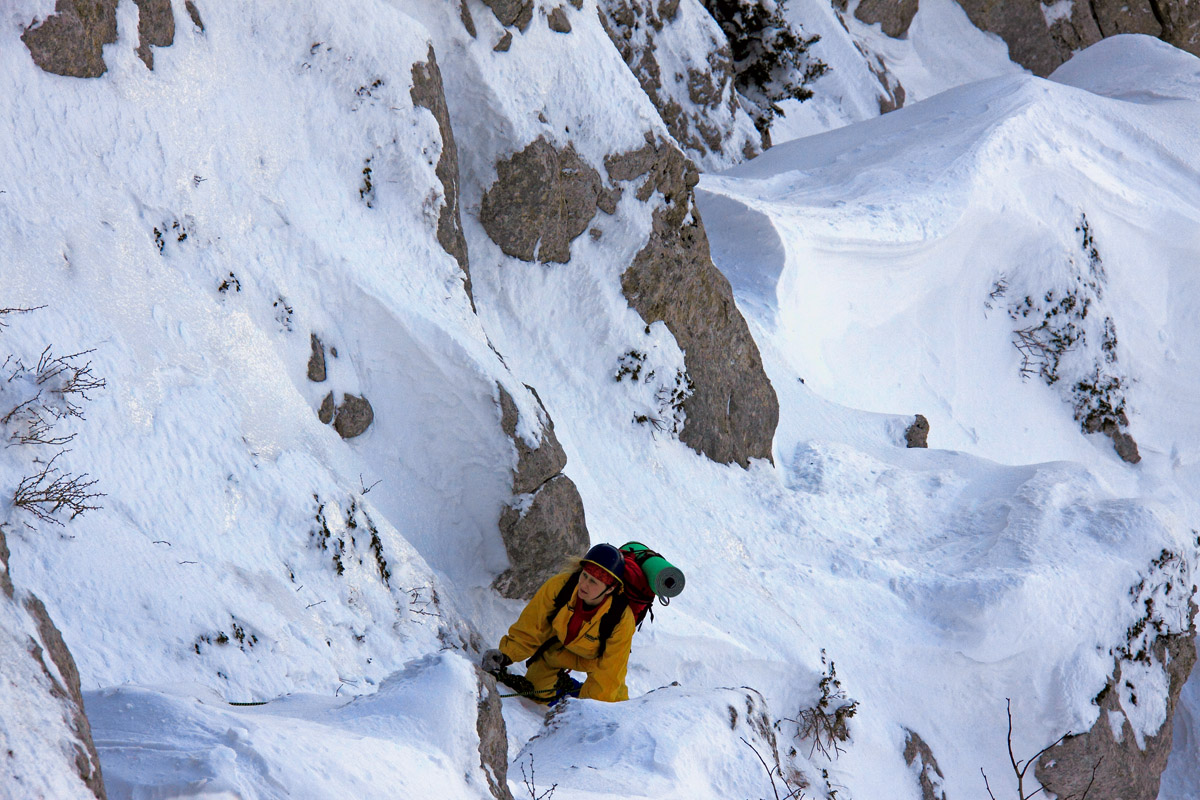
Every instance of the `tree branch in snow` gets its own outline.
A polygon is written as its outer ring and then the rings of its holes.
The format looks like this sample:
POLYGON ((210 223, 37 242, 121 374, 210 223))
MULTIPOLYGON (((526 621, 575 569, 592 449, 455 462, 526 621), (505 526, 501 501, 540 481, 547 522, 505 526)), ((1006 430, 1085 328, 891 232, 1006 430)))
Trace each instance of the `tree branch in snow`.
MULTIPOLYGON (((1045 787, 1041 787, 1027 795, 1024 786, 1024 780, 1030 765, 1036 763, 1041 756, 1067 738, 1073 734, 1070 730, 1050 744, 1044 747, 1030 758, 1025 760, 1017 759, 1014 752, 1012 739, 1013 729, 1013 723, 1010 698, 1006 698, 1006 706, 1008 722, 1007 742, 1009 759, 1017 782, 1017 794, 1018 800, 1031 800, 1043 791, 1045 787)), ((1086 800, 1094 782, 1101 759, 1093 765, 1091 779, 1082 794, 1077 796, 1073 795, 1061 799, 1064 800, 1086 800)), ((995 796, 991 789, 986 773, 981 767, 981 771, 989 798, 996 800, 995 796)))
POLYGON ((40 520, 61 526, 65 524, 55 515, 62 511, 69 512, 69 519, 73 519, 86 511, 97 510, 102 506, 91 504, 96 498, 103 497, 103 493, 88 491, 98 482, 86 474, 76 475, 63 472, 53 465, 65 451, 61 451, 48 461, 34 460, 34 465, 41 465, 38 472, 22 479, 15 491, 12 501, 13 506, 27 510, 40 520))

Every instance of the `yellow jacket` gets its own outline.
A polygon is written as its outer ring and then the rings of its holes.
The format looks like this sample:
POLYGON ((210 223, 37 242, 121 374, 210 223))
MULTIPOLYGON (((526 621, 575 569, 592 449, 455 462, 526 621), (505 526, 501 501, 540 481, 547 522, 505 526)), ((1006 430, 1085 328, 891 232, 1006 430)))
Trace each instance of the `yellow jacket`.
POLYGON ((527 659, 545 642, 554 636, 560 643, 545 654, 548 663, 588 674, 580 692, 580 697, 612 702, 629 699, 625 679, 635 625, 633 613, 627 608, 610 636, 603 656, 598 658, 600 621, 611 606, 612 597, 607 597, 593 617, 583 624, 576 638, 564 647, 560 644, 566 637, 568 624, 578 601, 577 589, 551 622, 547 621, 559 591, 573 573, 566 572, 549 579, 539 589, 499 644, 499 649, 515 662, 527 659))

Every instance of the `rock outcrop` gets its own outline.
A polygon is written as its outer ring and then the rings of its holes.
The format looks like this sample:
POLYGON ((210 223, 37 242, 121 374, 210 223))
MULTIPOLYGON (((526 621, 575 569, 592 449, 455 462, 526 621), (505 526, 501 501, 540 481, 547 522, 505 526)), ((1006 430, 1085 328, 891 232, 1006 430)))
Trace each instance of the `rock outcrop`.
POLYGON ((174 42, 175 24, 170 0, 135 0, 139 13, 138 30, 139 42, 136 53, 150 70, 154 68, 154 56, 151 48, 169 46, 174 42))
POLYGON ((54 14, 39 22, 35 20, 23 33, 22 39, 38 67, 49 73, 72 77, 89 78, 99 77, 107 71, 102 52, 103 45, 117 41, 116 0, 58 0, 54 14))
MULTIPOLYGON (((894 38, 905 36, 918 9, 918 0, 862 0, 854 11, 855 17, 868 24, 881 24, 882 31, 887 35, 894 38)), ((846 0, 838 0, 837 4, 844 10, 848 7, 846 0)))
POLYGON ((916 772, 922 800, 947 800, 944 788, 944 777, 930 748, 917 733, 906 729, 906 740, 903 755, 906 764, 916 772))
POLYGON ((497 165, 497 179, 483 196, 480 212, 480 220, 489 237, 508 255, 526 261, 567 263, 571 258, 570 248, 572 241, 586 231, 597 210, 614 213, 618 196, 604 188, 599 173, 579 156, 571 144, 560 150, 544 137, 540 137, 520 151, 497 165))
POLYGON ((310 381, 317 382, 324 382, 327 376, 324 347, 319 337, 313 332, 310 337, 311 352, 307 367, 307 376, 310 381))
POLYGON ((762 144, 751 120, 741 107, 734 86, 734 67, 730 48, 720 27, 696 0, 600 0, 600 23, 656 108, 672 136, 689 157, 709 169, 719 169, 758 154, 762 144), (696 42, 705 42, 697 49, 696 42))
POLYGON ((554 433, 553 424, 534 390, 526 387, 540 408, 540 438, 536 447, 530 445, 518 431, 520 413, 512 396, 500 385, 499 390, 502 429, 512 440, 516 449, 517 461, 513 474, 513 493, 517 501, 502 512, 499 527, 511 567, 496 579, 494 586, 502 595, 512 598, 529 598, 544 581, 558 572, 567 556, 583 554, 590 543, 584 515, 583 501, 573 482, 561 472, 568 460, 554 433))
POLYGON ((483 0, 484 4, 490 8, 498 21, 505 26, 514 26, 523 32, 527 29, 532 19, 535 3, 531 0, 483 0))
POLYGON ((506 725, 502 714, 501 699, 494 678, 476 667, 478 686, 477 718, 476 727, 479 740, 480 765, 487 780, 491 795, 497 800, 514 800, 507 783, 508 751, 508 741, 506 725))
POLYGON ((23 595, 15 588, 8 569, 9 553, 4 532, 0 527, 0 659, 6 664, 5 689, 0 694, 0 740, 7 754, 0 758, 0 784, 17 796, 93 797, 106 798, 100 764, 83 704, 78 671, 73 658, 42 602, 34 595, 23 595), (21 719, 37 720, 36 727, 22 726, 21 719), (6 731, 20 730, 20 737, 8 738, 6 731))
POLYGON ((1040 0, 1018 0, 1001 3, 994 0, 958 0, 974 25, 982 30, 999 35, 1008 45, 1010 58, 1040 76, 1046 76, 1071 57, 1074 51, 1087 47, 1103 38, 1126 33, 1140 33, 1154 36, 1193 54, 1200 55, 1200 5, 1183 0, 1141 0, 1137 2, 1123 2, 1119 0, 1091 0, 1073 3, 1067 14, 1057 15, 1049 13, 1048 5, 1040 0))
POLYGON ((413 85, 410 94, 414 105, 425 108, 432 113, 438 125, 442 146, 435 172, 443 187, 444 199, 438 218, 437 239, 445 251, 456 259, 464 274, 464 287, 473 308, 475 308, 470 276, 467 245, 462 226, 459 202, 459 178, 458 155, 443 88, 441 75, 432 46, 430 46, 427 61, 412 66, 413 85))
POLYGON ((1191 609, 1193 622, 1189 631, 1157 636, 1153 644, 1153 661, 1164 666, 1169 680, 1166 698, 1161 699, 1166 707, 1165 720, 1157 732, 1144 737, 1144 747, 1140 747, 1131 724, 1121 705, 1122 663, 1118 660, 1113 676, 1095 700, 1100 709, 1099 717, 1089 732, 1068 737, 1039 757, 1034 775, 1046 790, 1061 798, 1081 796, 1090 785, 1089 797, 1129 800, 1154 800, 1158 797, 1160 780, 1172 748, 1174 716, 1180 694, 1196 660, 1195 605, 1191 609), (1114 723, 1119 720, 1119 734, 1114 734, 1114 723))
POLYGON ((756 343, 734 300, 729 282, 713 265, 704 228, 692 196, 698 177, 695 167, 674 145, 647 137, 647 144, 636 150, 606 158, 605 165, 610 179, 620 182, 639 181, 635 196, 645 203, 658 192, 664 204, 654 212, 650 239, 621 277, 623 295, 648 325, 663 320, 685 354, 685 365, 695 390, 683 403, 686 420, 679 440, 715 461, 748 466, 751 458, 771 459, 771 447, 779 412, 777 397, 766 375, 756 343))

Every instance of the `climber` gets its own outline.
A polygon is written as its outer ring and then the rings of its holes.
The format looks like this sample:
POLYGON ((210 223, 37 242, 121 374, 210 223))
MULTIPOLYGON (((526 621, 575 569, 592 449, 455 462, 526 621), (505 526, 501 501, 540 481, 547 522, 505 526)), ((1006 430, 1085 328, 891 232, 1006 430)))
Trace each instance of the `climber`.
POLYGON ((544 582, 495 649, 486 650, 480 663, 483 669, 537 702, 554 704, 567 695, 612 702, 629 699, 625 679, 635 623, 624 593, 625 556, 612 544, 597 544, 581 559, 575 558, 568 570, 544 582), (525 677, 507 674, 507 665, 527 659, 525 677), (585 672, 588 678, 581 684, 569 676, 570 671, 585 672))

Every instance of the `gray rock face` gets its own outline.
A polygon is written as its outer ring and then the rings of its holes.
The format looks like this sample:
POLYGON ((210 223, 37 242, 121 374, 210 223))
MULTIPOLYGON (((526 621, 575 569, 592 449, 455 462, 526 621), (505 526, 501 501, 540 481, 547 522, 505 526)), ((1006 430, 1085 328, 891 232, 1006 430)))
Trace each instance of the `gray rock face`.
POLYGON ((483 0, 484 4, 490 8, 498 21, 505 26, 514 25, 524 33, 532 19, 534 8, 534 0, 483 0))
POLYGON ((1095 700, 1101 709, 1099 719, 1088 733, 1068 737, 1040 757, 1035 768, 1035 777, 1048 791, 1059 797, 1078 797, 1092 784, 1087 797, 1100 799, 1153 800, 1158 796, 1160 780, 1172 748, 1174 715, 1180 694, 1196 660, 1194 605, 1192 605, 1193 623, 1189 632, 1156 637, 1153 649, 1155 661, 1166 664, 1169 677, 1166 720, 1156 734, 1144 738, 1145 749, 1139 749, 1132 726, 1122 712, 1118 693, 1122 678, 1119 662, 1110 682, 1095 700), (1122 720, 1121 741, 1116 740, 1109 720, 1111 711, 1122 720))
POLYGON ((655 211, 650 239, 621 277, 625 298, 648 324, 663 320, 685 354, 685 366, 694 384, 694 392, 683 404, 687 419, 679 438, 691 448, 717 462, 748 466, 751 458, 771 459, 771 445, 778 418, 778 401, 763 368, 759 351, 736 305, 727 279, 713 266, 702 222, 693 202, 693 190, 699 178, 694 166, 671 143, 651 141, 637 150, 606 158, 605 167, 614 181, 641 180, 635 196, 645 202, 657 191, 666 200, 665 206, 655 211))
POLYGON ((868 24, 880 23, 884 33, 894 39, 906 35, 912 20, 918 9, 918 0, 862 0, 855 11, 855 17, 868 24))
POLYGON ((531 448, 517 432, 519 413, 512 396, 499 386, 502 430, 513 440, 517 453, 517 465, 513 475, 513 494, 524 498, 524 511, 508 506, 498 522, 511 567, 496 580, 494 586, 503 596, 528 599, 544 581, 558 572, 566 556, 583 554, 590 543, 585 520, 582 500, 573 482, 561 472, 568 460, 554 433, 553 424, 533 388, 526 387, 540 406, 545 421, 537 448, 531 448))
MULTIPOLYGON (((84 709, 77 666, 59 631, 50 618, 43 604, 36 596, 27 595, 21 605, 17 607, 16 592, 8 568, 9 553, 4 532, 0 528, 0 602, 23 609, 37 629, 37 641, 22 632, 0 630, 0 643, 26 637, 27 654, 33 663, 22 665, 5 662, 28 674, 32 667, 41 678, 36 681, 22 679, 15 674, 5 676, 11 680, 21 680, 20 690, 25 701, 61 707, 64 727, 70 737, 61 741, 43 741, 44 747, 69 754, 72 766, 87 790, 102 800, 106 797, 99 760, 93 741, 89 722, 84 709)), ((24 772, 25 781, 40 771, 54 768, 49 761, 42 758, 46 753, 16 753, 10 749, 4 762, 0 766, 0 779, 11 788, 13 780, 24 772)), ((31 733, 37 738, 45 734, 40 731, 31 733)), ((6 711, 0 707, 0 718, 6 711)), ((8 659, 17 654, 7 654, 8 659)))
POLYGON ((922 800, 947 800, 943 787, 944 777, 930 748, 917 733, 906 729, 906 741, 903 755, 905 762, 910 768, 915 767, 918 774, 918 783, 920 787, 922 800))
POLYGON ((464 287, 474 309, 466 239, 463 232, 459 200, 459 178, 458 155, 443 88, 443 83, 432 46, 429 47, 427 62, 414 64, 412 68, 413 85, 410 94, 414 105, 429 109, 437 122, 442 143, 442 150, 435 171, 443 187, 445 200, 439 214, 437 238, 444 250, 455 258, 464 274, 464 287))
POLYGON ((480 213, 480 221, 491 239, 508 255, 522 260, 565 263, 570 260, 570 243, 585 231, 598 209, 614 209, 616 200, 603 187, 598 172, 579 157, 571 144, 560 151, 544 137, 539 138, 497 166, 498 178, 483 196, 480 213))
POLYGON ((333 426, 343 439, 348 439, 356 437, 364 433, 373 421, 373 410, 370 403, 363 397, 346 394, 342 403, 338 406, 333 419, 333 426))
POLYGON ((479 685, 477 712, 477 729, 481 767, 488 781, 490 793, 497 800, 514 800, 507 784, 508 751, 507 730, 502 713, 501 700, 494 678, 476 667, 476 674, 479 685))
POLYGON ((107 68, 103 59, 102 46, 117 41, 116 7, 118 0, 58 0, 54 14, 39 23, 33 24, 24 31, 22 39, 38 67, 50 73, 72 77, 90 78, 102 76, 107 68))
POLYGON ((149 69, 153 69, 154 61, 152 46, 162 47, 169 46, 173 43, 175 31, 174 17, 169 0, 135 0, 139 13, 138 31, 139 43, 136 52, 149 69))
POLYGON ((324 346, 319 338, 314 332, 310 336, 311 352, 307 367, 307 376, 310 381, 317 382, 323 382, 327 379, 324 346))
POLYGON ((918 414, 905 432, 906 446, 909 448, 927 448, 927 438, 930 428, 928 420, 922 415, 918 414))
POLYGON ((524 513, 511 507, 505 509, 500 518, 499 526, 512 566, 496 579, 494 586, 504 597, 526 599, 532 596, 542 583, 561 569, 565 555, 585 553, 590 543, 585 521, 582 499, 575 485, 568 477, 560 474, 538 489, 524 513))
MULTIPOLYGON (((680 0, 599 0, 600 20, 608 36, 655 106, 676 142, 693 158, 703 162, 712 153, 725 164, 757 155, 763 145, 750 126, 738 131, 735 124, 740 108, 734 86, 734 65, 728 45, 714 20, 707 51, 671 54, 673 63, 692 61, 693 65, 687 67, 685 84, 681 87, 664 75, 660 63, 659 40, 671 41, 663 33, 678 23, 680 0), (691 110, 685 109, 684 98, 695 106, 691 110)), ((700 38, 693 33, 686 38, 695 47, 700 38)), ((702 9, 698 12, 708 18, 707 12, 702 9)))

